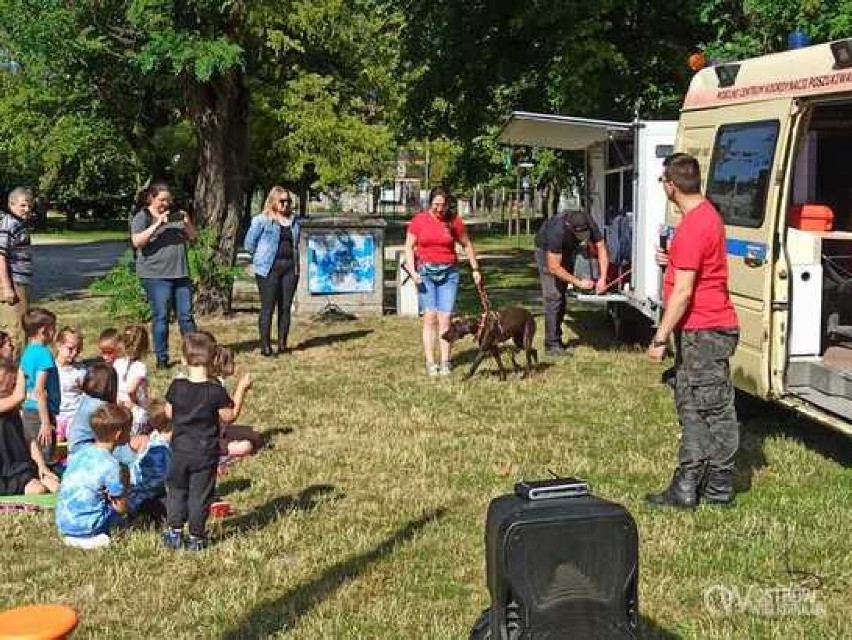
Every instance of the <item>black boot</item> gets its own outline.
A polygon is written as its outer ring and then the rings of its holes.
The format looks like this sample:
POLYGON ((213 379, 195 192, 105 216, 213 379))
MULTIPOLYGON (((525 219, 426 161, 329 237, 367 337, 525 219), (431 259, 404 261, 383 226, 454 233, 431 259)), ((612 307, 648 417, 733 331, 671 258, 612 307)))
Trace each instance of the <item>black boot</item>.
POLYGON ((267 342, 261 342, 261 355, 265 357, 273 357, 276 355, 273 351, 269 343, 267 342))
POLYGON ((704 472, 704 461, 696 462, 682 463, 674 472, 670 485, 660 493, 646 494, 646 503, 652 506, 668 506, 685 509, 694 509, 697 504, 698 489, 704 472))
POLYGON ((703 504, 714 506, 732 506, 735 502, 734 477, 734 467, 715 467, 711 465, 707 470, 705 482, 701 488, 699 500, 703 504))

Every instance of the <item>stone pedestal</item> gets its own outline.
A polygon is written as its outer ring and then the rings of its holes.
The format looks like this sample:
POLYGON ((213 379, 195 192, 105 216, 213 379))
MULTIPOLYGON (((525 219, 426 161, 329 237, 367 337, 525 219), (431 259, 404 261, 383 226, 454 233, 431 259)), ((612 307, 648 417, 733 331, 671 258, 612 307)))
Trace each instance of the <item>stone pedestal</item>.
POLYGON ((385 221, 380 218, 354 215, 337 217, 312 217, 302 221, 299 252, 300 258, 300 275, 295 301, 295 314, 304 316, 318 313, 333 305, 345 312, 357 315, 381 315, 383 311, 384 278, 383 265, 385 221))

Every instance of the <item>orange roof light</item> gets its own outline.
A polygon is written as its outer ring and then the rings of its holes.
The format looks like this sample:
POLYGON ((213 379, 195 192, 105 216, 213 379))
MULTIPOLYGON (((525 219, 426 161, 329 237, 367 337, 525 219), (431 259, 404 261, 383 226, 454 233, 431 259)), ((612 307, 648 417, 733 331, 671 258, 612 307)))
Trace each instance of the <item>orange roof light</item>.
POLYGON ((706 67, 707 63, 705 55, 702 51, 696 51, 688 56, 687 63, 690 69, 696 72, 706 67))

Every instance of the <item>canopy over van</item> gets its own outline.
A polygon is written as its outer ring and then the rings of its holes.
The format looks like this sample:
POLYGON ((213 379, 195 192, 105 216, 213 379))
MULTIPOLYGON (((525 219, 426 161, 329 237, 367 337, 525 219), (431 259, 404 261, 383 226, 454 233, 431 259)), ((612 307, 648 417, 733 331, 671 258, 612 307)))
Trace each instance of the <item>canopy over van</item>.
POLYGON ((609 140, 614 134, 633 135, 633 124, 629 123, 529 112, 517 111, 512 113, 502 128, 498 137, 500 143, 515 146, 525 146, 569 150, 584 150, 595 144, 609 140))

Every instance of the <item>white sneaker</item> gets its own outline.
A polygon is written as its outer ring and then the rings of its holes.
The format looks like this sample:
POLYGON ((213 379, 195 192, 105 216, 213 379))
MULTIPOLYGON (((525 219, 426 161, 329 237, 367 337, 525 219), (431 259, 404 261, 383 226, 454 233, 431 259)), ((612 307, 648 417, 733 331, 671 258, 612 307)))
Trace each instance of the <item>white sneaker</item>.
POLYGON ((110 544, 110 537, 106 534, 103 533, 92 536, 82 537, 67 536, 63 537, 63 542, 68 546, 83 549, 94 549, 104 547, 110 544))
POLYGON ((440 369, 438 364, 434 363, 426 363, 426 372, 428 376, 433 377, 437 377, 440 373, 440 369))
POLYGON ((438 372, 438 376, 451 376, 451 368, 449 362, 443 362, 440 366, 438 372))

